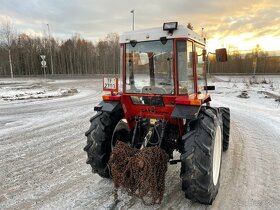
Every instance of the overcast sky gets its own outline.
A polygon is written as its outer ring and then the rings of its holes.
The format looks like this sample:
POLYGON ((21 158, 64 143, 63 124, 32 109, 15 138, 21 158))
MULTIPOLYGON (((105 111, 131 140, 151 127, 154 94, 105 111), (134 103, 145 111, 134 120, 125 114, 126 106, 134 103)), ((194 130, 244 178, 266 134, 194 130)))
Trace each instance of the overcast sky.
POLYGON ((197 32, 201 33, 201 27, 205 28, 207 38, 212 42, 209 44, 216 44, 221 43, 227 45, 242 47, 240 42, 255 44, 259 42, 265 49, 267 44, 274 48, 280 48, 280 0, 216 0, 153 0, 68 0, 0 0, 0 20, 4 20, 6 17, 10 18, 18 32, 24 32, 28 34, 44 34, 47 30, 46 24, 49 23, 52 35, 64 39, 69 38, 76 33, 80 34, 83 38, 90 39, 94 41, 104 38, 108 33, 113 32, 121 33, 132 29, 132 17, 131 10, 135 9, 135 28, 140 29, 149 27, 162 26, 162 23, 168 21, 177 21, 181 24, 186 24, 190 21, 197 32), (273 44, 272 41, 279 42, 273 44))

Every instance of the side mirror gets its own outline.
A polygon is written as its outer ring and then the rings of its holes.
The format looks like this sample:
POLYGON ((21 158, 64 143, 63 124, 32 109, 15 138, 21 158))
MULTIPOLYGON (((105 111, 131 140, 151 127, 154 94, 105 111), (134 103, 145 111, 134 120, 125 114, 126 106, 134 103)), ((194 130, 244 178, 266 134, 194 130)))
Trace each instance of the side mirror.
POLYGON ((227 60, 227 53, 226 48, 222 48, 220 49, 216 49, 215 53, 216 55, 216 61, 219 62, 226 62, 227 60))

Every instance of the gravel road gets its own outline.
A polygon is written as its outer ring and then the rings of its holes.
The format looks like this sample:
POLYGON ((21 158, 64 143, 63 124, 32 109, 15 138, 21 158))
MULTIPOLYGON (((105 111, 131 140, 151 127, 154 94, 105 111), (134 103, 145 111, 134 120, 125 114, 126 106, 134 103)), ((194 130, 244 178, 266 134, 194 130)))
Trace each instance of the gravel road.
POLYGON ((139 200, 120 193, 118 203, 114 203, 113 186, 111 181, 92 174, 89 166, 85 163, 87 154, 83 151, 86 141, 84 133, 89 128, 89 118, 94 115, 93 107, 101 100, 101 80, 81 80, 50 80, 38 81, 51 88, 76 88, 79 92, 72 96, 49 99, 42 99, 18 101, 0 101, 0 209, 154 209, 280 209, 280 108, 273 99, 261 99, 258 103, 258 96, 254 89, 249 93, 252 97, 248 99, 240 99, 236 97, 238 89, 222 87, 212 96, 215 106, 229 106, 231 110, 231 134, 229 151, 223 153, 221 183, 218 196, 212 206, 207 206, 191 202, 185 198, 181 190, 180 171, 180 164, 169 166, 166 178, 166 191, 161 205, 146 207, 139 200))

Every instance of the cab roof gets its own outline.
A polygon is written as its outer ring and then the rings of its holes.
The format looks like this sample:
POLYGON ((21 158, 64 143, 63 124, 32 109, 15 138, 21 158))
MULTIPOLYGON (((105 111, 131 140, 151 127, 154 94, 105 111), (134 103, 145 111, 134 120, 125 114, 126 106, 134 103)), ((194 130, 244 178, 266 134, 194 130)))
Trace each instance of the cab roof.
POLYGON ((160 40, 161 37, 166 37, 167 39, 182 38, 189 38, 204 45, 205 45, 205 43, 204 38, 195 32, 191 30, 185 26, 181 25, 178 25, 177 30, 174 30, 172 34, 167 31, 163 31, 163 27, 159 27, 134 31, 126 32, 120 35, 120 44, 128 43, 133 40, 138 42, 147 41, 160 40))

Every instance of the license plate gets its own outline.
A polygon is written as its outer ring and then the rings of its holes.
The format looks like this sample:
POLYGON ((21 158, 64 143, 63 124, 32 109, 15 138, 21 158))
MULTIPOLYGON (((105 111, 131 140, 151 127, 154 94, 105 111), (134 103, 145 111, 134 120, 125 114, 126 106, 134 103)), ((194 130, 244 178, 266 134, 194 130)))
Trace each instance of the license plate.
POLYGON ((109 91, 118 92, 118 78, 103 78, 103 91, 109 91))

